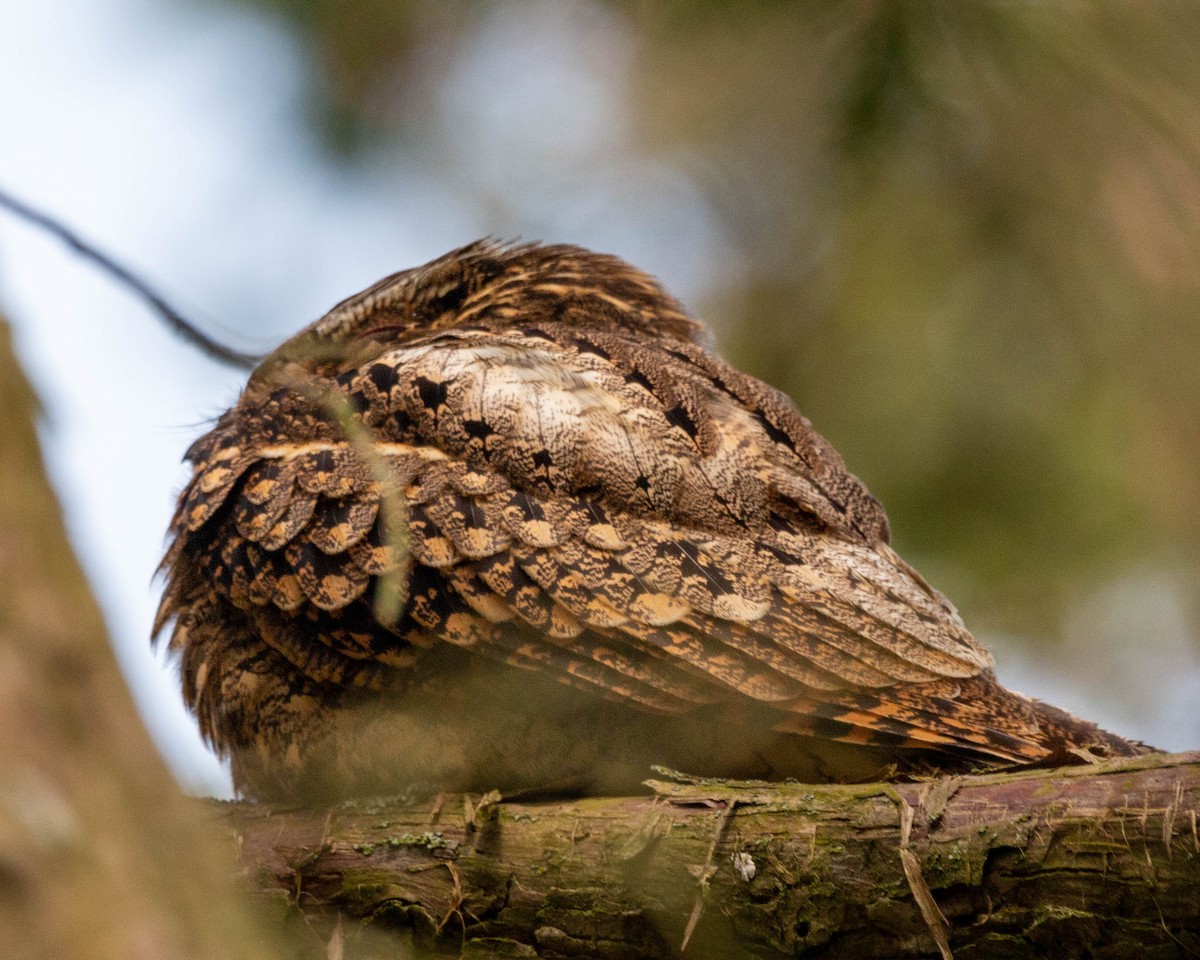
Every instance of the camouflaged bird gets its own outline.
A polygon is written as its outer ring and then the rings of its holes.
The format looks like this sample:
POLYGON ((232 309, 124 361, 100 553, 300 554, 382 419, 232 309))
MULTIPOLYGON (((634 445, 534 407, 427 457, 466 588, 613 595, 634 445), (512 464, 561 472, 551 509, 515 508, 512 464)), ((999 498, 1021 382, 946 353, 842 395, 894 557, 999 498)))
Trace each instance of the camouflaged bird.
POLYGON ((892 550, 883 509, 785 395, 715 357, 708 332, 651 278, 617 259, 570 246, 506 245, 484 240, 392 277, 341 303, 266 359, 237 402, 186 454, 194 469, 173 522, 159 629, 170 622, 185 696, 209 742, 230 758, 238 791, 259 797, 349 796, 426 783, 443 789, 536 788, 630 790, 655 762, 702 775, 835 780, 1041 761, 1081 751, 1120 756, 1144 748, 996 684, 991 657, 967 631, 953 607, 892 550))

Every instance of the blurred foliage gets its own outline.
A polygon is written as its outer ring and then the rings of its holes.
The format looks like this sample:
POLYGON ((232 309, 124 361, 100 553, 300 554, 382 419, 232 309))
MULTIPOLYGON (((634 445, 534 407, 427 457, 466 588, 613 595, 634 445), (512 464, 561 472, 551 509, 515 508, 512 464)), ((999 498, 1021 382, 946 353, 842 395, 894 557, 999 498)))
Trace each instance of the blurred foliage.
MULTIPOLYGON (((1189 4, 978 2, 847 0, 828 2, 594 0, 625 25, 635 53, 620 91, 641 146, 687 172, 721 219, 730 269, 699 311, 714 323, 730 359, 788 391, 887 505, 900 549, 962 605, 975 625, 1053 636, 1066 602, 1122 570, 1148 564, 1184 571, 1195 596, 1200 518, 1200 327, 1196 313, 1200 263, 1200 7, 1189 4)), ((282 15, 309 41, 319 111, 332 151, 352 159, 357 143, 428 151, 426 118, 443 70, 484 16, 522 10, 528 3, 367 0, 239 0, 282 15)), ((503 205, 504 198, 480 196, 480 206, 503 205)))

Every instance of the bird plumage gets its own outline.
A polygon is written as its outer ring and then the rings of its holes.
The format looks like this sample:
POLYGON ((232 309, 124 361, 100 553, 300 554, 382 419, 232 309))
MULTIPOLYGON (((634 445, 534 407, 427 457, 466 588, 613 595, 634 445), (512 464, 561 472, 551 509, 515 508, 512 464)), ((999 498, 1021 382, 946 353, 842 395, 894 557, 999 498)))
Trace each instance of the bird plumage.
POLYGON ((908 770, 1036 761, 1074 748, 1126 753, 1140 748, 997 685, 990 655, 970 636, 953 607, 891 549, 884 510, 784 394, 731 367, 711 352, 707 331, 651 278, 617 259, 566 246, 506 245, 483 241, 392 277, 343 302, 263 361, 236 405, 187 454, 194 468, 173 523, 160 625, 172 620, 185 692, 209 741, 232 758, 238 788, 251 794, 358 793, 425 779, 450 787, 532 786, 580 775, 602 790, 637 782, 653 760, 706 773, 851 779, 885 767, 908 770))

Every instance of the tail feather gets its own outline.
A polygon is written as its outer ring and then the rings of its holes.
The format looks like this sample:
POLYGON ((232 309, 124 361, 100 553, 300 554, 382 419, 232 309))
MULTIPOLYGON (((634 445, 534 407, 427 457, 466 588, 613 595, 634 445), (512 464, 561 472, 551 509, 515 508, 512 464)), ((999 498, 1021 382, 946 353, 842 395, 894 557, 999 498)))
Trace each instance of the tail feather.
POLYGON ((827 698, 820 695, 799 698, 786 704, 786 714, 775 723, 776 730, 827 740, 906 751, 944 763, 951 758, 966 764, 1027 764, 1088 754, 1101 757, 1134 756, 1151 750, 1145 744, 1120 737, 1060 709, 1001 687, 990 674, 962 680, 945 680, 888 688, 827 698))

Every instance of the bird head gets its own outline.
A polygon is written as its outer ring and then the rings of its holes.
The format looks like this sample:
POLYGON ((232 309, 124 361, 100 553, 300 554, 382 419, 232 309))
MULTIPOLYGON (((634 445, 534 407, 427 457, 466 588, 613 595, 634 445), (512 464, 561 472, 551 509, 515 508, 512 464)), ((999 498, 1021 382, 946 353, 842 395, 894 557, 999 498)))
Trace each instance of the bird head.
POLYGON ((447 331, 481 325, 493 330, 552 321, 580 326, 601 325, 637 336, 653 336, 710 346, 711 334, 651 277, 615 256, 595 253, 576 246, 504 243, 489 239, 478 241, 448 253, 424 265, 391 275, 341 302, 267 356, 251 378, 251 387, 276 383, 290 370, 308 375, 331 376, 364 363, 388 349, 447 331))

